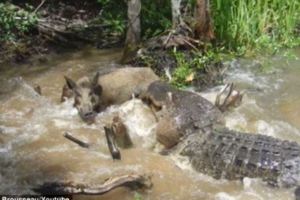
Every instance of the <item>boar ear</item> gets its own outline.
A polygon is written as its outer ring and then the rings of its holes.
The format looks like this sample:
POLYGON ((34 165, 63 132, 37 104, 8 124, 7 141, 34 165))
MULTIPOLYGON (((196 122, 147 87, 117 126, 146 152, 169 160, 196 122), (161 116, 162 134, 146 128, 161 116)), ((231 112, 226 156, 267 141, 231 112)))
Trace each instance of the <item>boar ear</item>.
POLYGON ((102 90, 103 90, 101 85, 96 85, 93 87, 93 91, 96 95, 100 96, 102 94, 102 90))
POLYGON ((100 74, 101 73, 97 72, 92 81, 92 85, 95 86, 99 85, 98 84, 98 81, 100 74))
POLYGON ((74 90, 76 87, 77 86, 75 82, 71 79, 66 76, 64 76, 65 79, 68 87, 69 89, 74 90))

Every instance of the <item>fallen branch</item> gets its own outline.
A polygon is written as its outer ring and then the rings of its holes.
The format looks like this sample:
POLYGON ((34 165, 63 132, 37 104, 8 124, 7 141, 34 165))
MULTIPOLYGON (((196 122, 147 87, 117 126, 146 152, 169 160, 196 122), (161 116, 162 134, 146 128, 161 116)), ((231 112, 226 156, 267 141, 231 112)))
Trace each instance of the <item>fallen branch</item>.
MULTIPOLYGON (((116 144, 116 141, 115 136, 113 132, 112 128, 104 127, 105 131, 106 138, 109 150, 111 154, 113 159, 117 159, 119 160, 121 159, 121 155, 119 150, 116 144)), ((64 137, 73 142, 77 144, 81 147, 86 148, 91 148, 93 145, 83 141, 73 136, 68 132, 65 132, 64 135, 64 137)))
POLYGON ((84 148, 90 148, 91 145, 89 143, 82 141, 77 138, 76 138, 69 133, 67 132, 65 132, 64 135, 64 137, 75 143, 84 148))
POLYGON ((38 6, 33 12, 34 13, 36 13, 43 5, 46 1, 47 0, 42 0, 42 1, 38 6))
POLYGON ((175 30, 171 30, 168 35, 166 39, 165 40, 164 42, 163 40, 163 46, 167 46, 168 43, 171 37, 175 32, 175 30))
POLYGON ((119 159, 119 160, 121 159, 121 155, 119 150, 116 144, 116 141, 115 136, 112 129, 113 128, 109 128, 105 126, 104 128, 107 142, 108 146, 109 149, 113 159, 119 159))
POLYGON ((42 91, 40 86, 39 85, 35 85, 33 88, 35 92, 41 96, 42 95, 42 91))
POLYGON ((151 177, 146 175, 133 174, 129 175, 125 175, 112 178, 108 179, 104 183, 95 185, 81 184, 70 182, 49 182, 32 189, 34 192, 45 195, 72 195, 76 194, 95 195, 101 195, 106 193, 116 188, 121 187, 128 187, 132 189, 143 188, 151 188, 152 186, 151 177))
POLYGON ((77 43, 79 42, 88 43, 93 43, 94 41, 90 37, 86 37, 79 33, 83 33, 85 30, 90 29, 101 29, 101 26, 96 27, 92 25, 89 25, 89 22, 86 22, 82 23, 82 21, 77 20, 68 20, 64 21, 55 19, 45 18, 41 18, 43 19, 38 19, 38 21, 37 28, 40 33, 44 37, 48 40, 58 44, 63 45, 78 47, 81 46, 77 43))

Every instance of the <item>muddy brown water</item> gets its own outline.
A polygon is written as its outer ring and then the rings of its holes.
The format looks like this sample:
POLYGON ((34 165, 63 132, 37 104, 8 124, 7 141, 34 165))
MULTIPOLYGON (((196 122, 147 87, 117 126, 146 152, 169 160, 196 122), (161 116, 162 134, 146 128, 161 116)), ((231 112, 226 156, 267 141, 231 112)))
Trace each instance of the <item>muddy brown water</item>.
MULTIPOLYGON (((120 57, 120 50, 103 50, 85 49, 76 53, 69 53, 51 58, 46 64, 18 67, 6 66, 0 72, 0 194, 32 194, 31 188, 44 182, 51 181, 71 181, 89 184, 98 183, 110 177, 131 173, 144 173, 151 174, 154 187, 146 191, 131 191, 125 188, 120 188, 102 196, 76 196, 75 199, 139 199, 162 199, 166 200, 197 199, 235 200, 242 199, 294 199, 292 189, 282 189, 269 187, 260 180, 246 178, 240 181, 215 180, 210 177, 193 171, 186 160, 175 155, 165 156, 157 154, 157 145, 155 141, 155 120, 149 110, 138 100, 134 99, 120 106, 109 107, 104 113, 98 115, 95 125, 86 125, 79 118, 76 111, 72 106, 72 99, 62 104, 59 103, 62 86, 64 82, 63 74, 76 79, 84 75, 90 75, 102 68, 119 66, 115 63, 120 57), (114 115, 120 115, 130 129, 130 134, 135 144, 134 148, 126 150, 121 150, 122 161, 112 161, 104 137, 103 126, 111 120, 114 115), (83 140, 93 144, 93 148, 85 150, 62 137, 66 130, 83 140), (32 88, 36 84, 41 85, 43 96, 39 96, 32 88)), ((228 82, 235 82, 246 94, 243 104, 238 108, 226 114, 226 123, 228 127, 244 131, 265 134, 284 139, 292 140, 300 142, 300 71, 300 61, 278 56, 270 59, 270 65, 274 65, 271 72, 261 73, 257 61, 249 60, 236 60, 228 62, 229 70, 226 78, 228 82)), ((208 98, 220 88, 214 88, 202 94, 208 98)), ((295 54, 300 57, 300 50, 295 50, 295 54)))

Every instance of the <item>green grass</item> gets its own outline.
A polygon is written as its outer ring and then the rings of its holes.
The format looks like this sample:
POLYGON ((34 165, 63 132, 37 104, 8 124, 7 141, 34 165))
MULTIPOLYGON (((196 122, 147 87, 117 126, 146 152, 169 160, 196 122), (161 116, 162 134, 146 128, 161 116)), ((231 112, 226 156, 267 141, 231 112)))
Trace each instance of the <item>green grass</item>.
POLYGON ((296 0, 284 0, 286 1, 278 0, 211 0, 211 10, 215 29, 216 37, 220 45, 224 45, 227 49, 235 51, 242 54, 250 50, 262 50, 271 49, 272 51, 276 51, 282 47, 291 47, 300 44, 300 38, 295 33, 296 26, 300 24, 300 2, 296 0))
POLYGON ((214 47, 208 47, 210 48, 205 51, 197 51, 183 52, 179 51, 178 52, 176 48, 174 48, 172 53, 175 59, 177 64, 176 68, 172 74, 172 81, 171 83, 175 86, 179 88, 183 88, 191 84, 191 83, 196 77, 198 72, 202 72, 205 71, 206 67, 211 64, 219 62, 224 59, 222 52, 221 54, 222 49, 212 48, 214 47))
POLYGON ((177 65, 177 66, 175 70, 172 75, 173 76, 172 83, 174 85, 180 88, 185 86, 189 84, 188 83, 186 80, 187 77, 193 73, 194 73, 195 69, 194 68, 191 64, 191 60, 187 59, 185 54, 181 52, 178 52, 175 47, 175 49, 173 50, 173 54, 175 58, 177 65))
POLYGON ((171 11, 171 1, 169 0, 153 0, 151 1, 141 1, 142 3, 141 17, 142 37, 145 39, 152 38, 150 37, 156 36, 162 33, 171 27, 172 24, 171 19, 172 18, 171 11))
POLYGON ((134 194, 134 200, 143 200, 142 195, 140 193, 136 192, 134 194))

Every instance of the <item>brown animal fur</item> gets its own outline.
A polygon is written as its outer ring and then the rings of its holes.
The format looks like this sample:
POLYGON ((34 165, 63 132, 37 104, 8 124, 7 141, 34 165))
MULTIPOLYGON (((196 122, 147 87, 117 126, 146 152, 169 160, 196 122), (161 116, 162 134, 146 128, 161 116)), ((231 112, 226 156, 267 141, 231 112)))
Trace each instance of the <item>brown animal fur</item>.
POLYGON ((74 96, 75 101, 74 106, 77 108, 82 119, 88 122, 93 122, 95 117, 95 112, 99 112, 102 111, 111 105, 120 104, 132 98, 132 96, 138 96, 147 90, 148 86, 153 82, 159 80, 159 79, 155 74, 150 68, 124 67, 126 68, 119 68, 113 71, 103 75, 97 73, 95 77, 91 80, 86 77, 83 77, 76 82, 69 78, 65 76, 66 82, 68 87, 63 87, 62 100, 71 95, 68 89, 71 89, 74 96))
POLYGON ((115 71, 111 73, 99 77, 98 84, 102 86, 103 92, 102 90, 101 101, 103 106, 106 107, 113 104, 120 104, 132 98, 132 95, 139 96, 142 92, 147 90, 148 86, 153 82, 159 80, 159 79, 150 68, 143 68, 125 67, 127 68, 122 68, 115 71))

